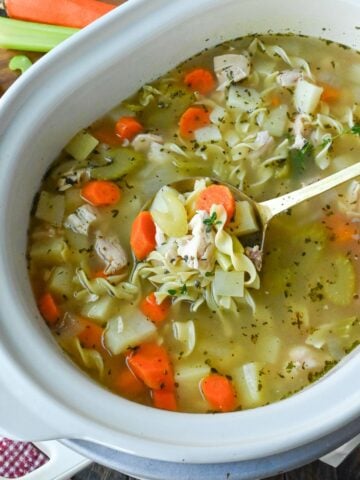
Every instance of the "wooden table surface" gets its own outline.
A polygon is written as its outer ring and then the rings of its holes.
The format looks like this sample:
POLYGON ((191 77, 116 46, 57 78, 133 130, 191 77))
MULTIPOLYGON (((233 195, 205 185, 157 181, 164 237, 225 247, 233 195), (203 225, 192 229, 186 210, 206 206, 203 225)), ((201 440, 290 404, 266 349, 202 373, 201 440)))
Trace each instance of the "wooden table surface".
MULTIPOLYGON (((360 446, 336 469, 317 461, 306 466, 286 474, 279 475, 271 478, 271 480, 360 480, 360 446)), ((93 464, 85 470, 75 476, 73 480, 131 480, 129 477, 106 468, 97 464, 93 464)), ((8 68, 8 63, 11 57, 20 53, 13 51, 8 51, 0 49, 0 96, 4 93, 9 86, 16 80, 18 74, 10 71, 8 68)), ((26 52, 22 52, 35 61, 41 56, 39 54, 26 52)), ((109 3, 117 4, 122 3, 118 0, 108 0, 109 3)))

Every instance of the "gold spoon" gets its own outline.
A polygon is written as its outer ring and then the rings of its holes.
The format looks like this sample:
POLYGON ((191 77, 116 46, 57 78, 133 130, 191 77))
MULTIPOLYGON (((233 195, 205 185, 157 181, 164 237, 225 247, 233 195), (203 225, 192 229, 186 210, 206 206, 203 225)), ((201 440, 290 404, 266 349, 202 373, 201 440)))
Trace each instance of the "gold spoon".
MULTIPOLYGON (((260 203, 256 202, 241 191, 233 186, 215 179, 210 179, 212 183, 226 185, 232 192, 237 200, 245 200, 251 204, 260 224, 260 230, 256 237, 252 236, 251 241, 245 243, 260 246, 260 255, 258 269, 261 270, 261 256, 264 248, 266 231, 271 220, 279 214, 305 201, 313 198, 346 182, 360 175, 360 162, 355 164, 325 178, 299 189, 279 197, 274 198, 260 203)), ((195 181, 203 177, 193 177, 172 183, 168 185, 182 193, 193 190, 195 181)))

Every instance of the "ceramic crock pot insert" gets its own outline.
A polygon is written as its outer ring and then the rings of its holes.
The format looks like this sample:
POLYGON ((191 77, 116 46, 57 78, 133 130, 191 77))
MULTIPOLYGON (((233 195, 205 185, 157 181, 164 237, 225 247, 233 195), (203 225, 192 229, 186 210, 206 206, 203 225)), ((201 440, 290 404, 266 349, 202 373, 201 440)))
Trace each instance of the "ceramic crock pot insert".
POLYGON ((0 381, 0 424, 5 431, 26 439, 81 438, 107 445, 124 452, 161 460, 201 463, 246 460, 279 453, 302 445, 335 431, 360 415, 359 381, 360 357, 355 351, 322 381, 284 401, 248 411, 218 415, 200 415, 165 412, 136 404, 120 398, 100 387, 68 361, 52 339, 35 306, 26 272, 25 250, 28 219, 33 196, 48 165, 76 131, 90 123, 147 81, 154 79, 194 53, 223 41, 249 33, 284 32, 290 31, 325 37, 356 47, 360 46, 360 31, 356 28, 360 13, 360 2, 348 0, 217 0, 152 0, 131 0, 128 4, 92 25, 44 57, 4 96, 0 109, 0 261, 0 381))

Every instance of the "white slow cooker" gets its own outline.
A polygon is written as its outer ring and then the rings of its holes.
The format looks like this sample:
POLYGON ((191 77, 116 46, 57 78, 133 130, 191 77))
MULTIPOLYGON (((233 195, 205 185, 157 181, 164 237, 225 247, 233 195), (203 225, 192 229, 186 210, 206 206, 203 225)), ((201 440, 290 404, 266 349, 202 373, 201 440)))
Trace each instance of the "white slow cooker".
POLYGON ((36 307, 27 275, 25 254, 28 222, 33 197, 47 168, 73 134, 93 121, 145 83, 156 78, 195 53, 229 39, 250 33, 291 32, 323 37, 360 49, 360 0, 131 0, 124 5, 65 42, 33 66, 5 95, 0 103, 0 434, 30 440, 66 438, 86 440, 109 447, 118 452, 156 461, 198 464, 250 461, 284 453, 332 435, 350 425, 357 425, 354 435, 360 431, 360 349, 353 352, 324 378, 305 390, 281 402, 247 411, 215 415, 186 414, 161 411, 127 401, 100 387, 68 360, 53 340, 36 307))

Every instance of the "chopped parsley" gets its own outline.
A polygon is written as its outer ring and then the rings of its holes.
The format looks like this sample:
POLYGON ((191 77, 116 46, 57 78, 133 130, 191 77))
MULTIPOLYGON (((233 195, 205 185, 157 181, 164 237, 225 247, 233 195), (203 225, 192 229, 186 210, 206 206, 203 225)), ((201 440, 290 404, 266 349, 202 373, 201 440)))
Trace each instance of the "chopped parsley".
POLYGON ((221 221, 217 219, 217 215, 216 212, 213 212, 210 217, 207 218, 203 220, 203 222, 206 226, 206 232, 210 233, 209 232, 213 229, 211 228, 215 225, 221 224, 221 221))

